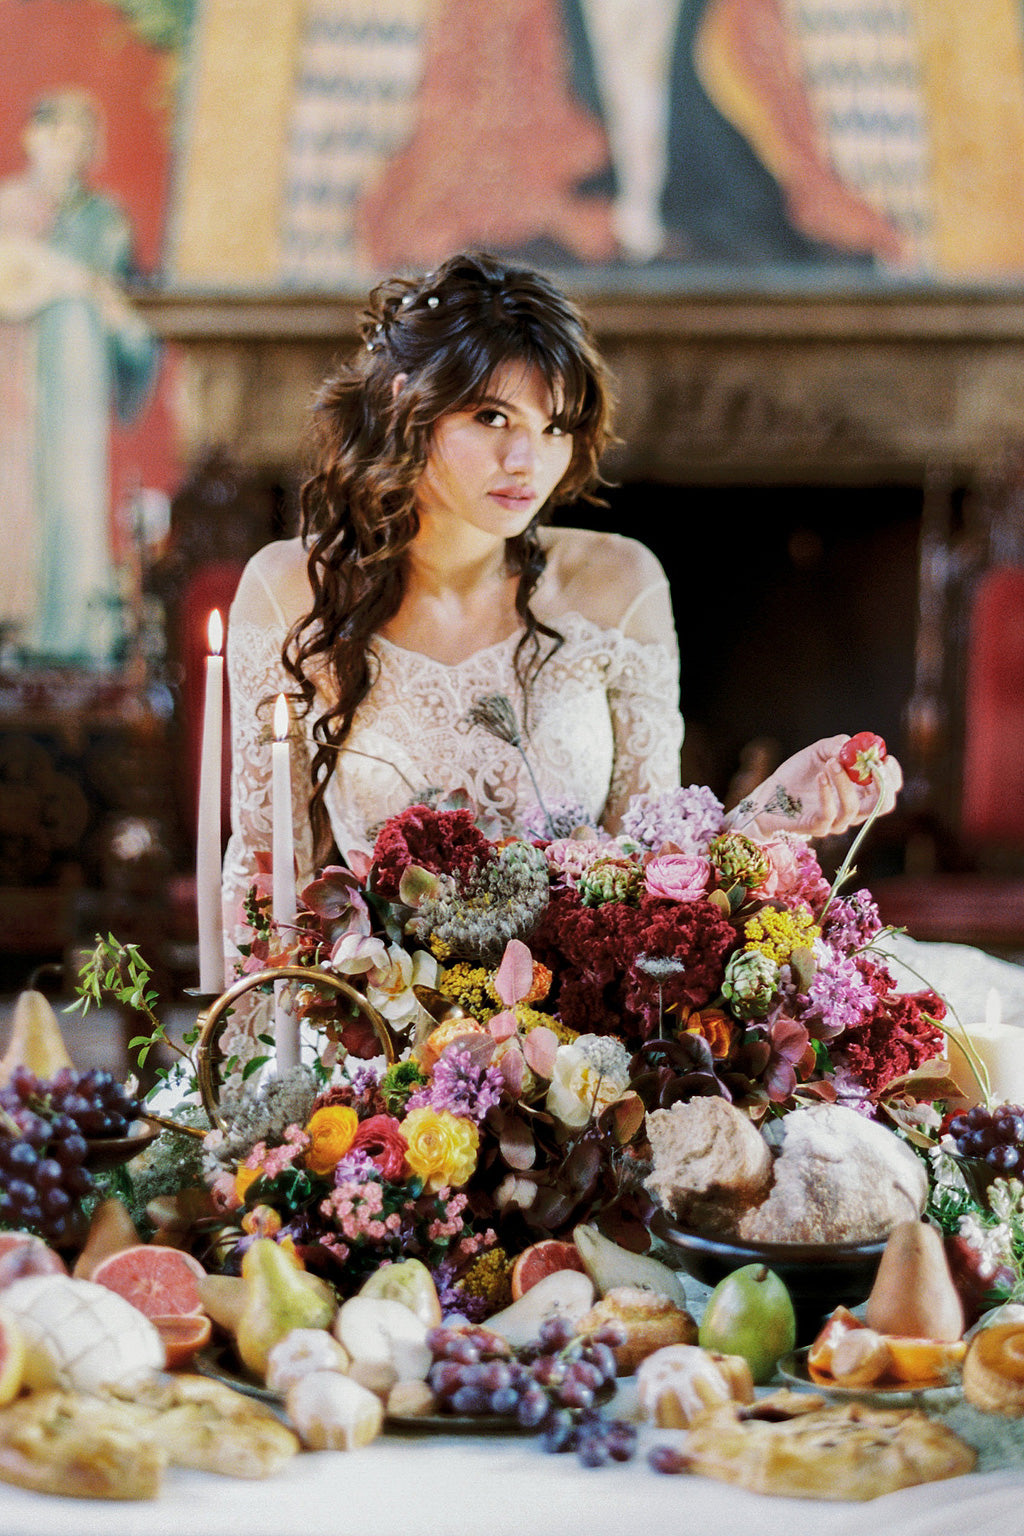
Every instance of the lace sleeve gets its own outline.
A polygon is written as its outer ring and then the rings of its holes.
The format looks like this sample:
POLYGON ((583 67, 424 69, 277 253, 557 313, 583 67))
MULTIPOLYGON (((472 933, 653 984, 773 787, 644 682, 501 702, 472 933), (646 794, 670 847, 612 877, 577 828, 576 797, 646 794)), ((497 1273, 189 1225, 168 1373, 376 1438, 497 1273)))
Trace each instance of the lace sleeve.
POLYGON ((683 726, 679 705, 679 674, 677 654, 674 645, 642 643, 627 638, 621 642, 617 668, 608 685, 608 699, 612 722, 615 748, 612 777, 602 821, 607 830, 616 832, 631 795, 657 792, 678 786, 683 726))
MULTIPOLYGON (((231 710, 232 768, 231 834, 224 862, 223 893, 228 975, 234 974, 238 958, 237 946, 245 922, 242 904, 256 874, 256 852, 271 852, 272 836, 271 714, 276 694, 290 691, 294 686, 284 669, 280 654, 283 635, 279 625, 253 622, 237 612, 237 601, 229 622, 227 663, 231 710)), ((306 884, 313 874, 312 837, 308 813, 308 751, 303 734, 293 728, 291 757, 292 809, 299 886, 306 884)))

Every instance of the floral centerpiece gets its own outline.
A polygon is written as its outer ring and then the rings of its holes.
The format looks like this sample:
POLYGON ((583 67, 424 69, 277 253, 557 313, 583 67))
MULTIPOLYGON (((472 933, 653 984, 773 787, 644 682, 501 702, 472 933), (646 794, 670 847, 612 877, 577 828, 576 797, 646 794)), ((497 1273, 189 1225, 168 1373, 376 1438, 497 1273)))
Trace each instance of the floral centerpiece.
POLYGON ((292 1245, 304 1262, 350 1292, 380 1263, 417 1256, 432 1270, 446 1307, 481 1317, 506 1298, 514 1255, 540 1238, 566 1239, 584 1221, 633 1250, 649 1245, 645 1112, 700 1094, 721 1094, 758 1121, 820 1099, 886 1118, 923 1147, 938 1143, 943 1102, 954 1089, 942 1062, 947 1008, 934 992, 900 993, 879 944, 884 929, 869 891, 844 892, 853 853, 830 884, 807 840, 791 832, 758 836, 753 805, 728 818, 710 789, 693 785, 631 802, 617 836, 603 834, 572 806, 536 807, 515 836, 504 835, 460 795, 411 806, 380 827, 371 857, 323 870, 302 892, 295 925, 280 931, 272 921, 269 872, 262 864, 245 904, 241 975, 285 964, 329 971, 356 986, 387 1024, 399 1058, 388 1066, 375 1035, 361 1018, 340 1018, 314 985, 295 985, 296 1009, 316 1037, 314 1057, 284 1076, 265 1079, 270 1037, 239 1026, 228 1044, 228 1083, 203 1150, 202 1179, 216 1208, 218 1240, 230 1266, 258 1235, 292 1245))

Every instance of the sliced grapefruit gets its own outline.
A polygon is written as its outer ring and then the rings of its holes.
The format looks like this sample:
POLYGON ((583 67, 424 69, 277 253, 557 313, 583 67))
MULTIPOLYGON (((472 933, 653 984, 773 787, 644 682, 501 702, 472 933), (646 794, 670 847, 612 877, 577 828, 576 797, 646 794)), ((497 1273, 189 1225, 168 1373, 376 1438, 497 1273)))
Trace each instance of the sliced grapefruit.
POLYGON ((61 1256, 36 1234, 22 1231, 2 1231, 0 1235, 0 1290, 16 1280, 34 1275, 53 1274, 67 1274, 67 1267, 61 1256))
POLYGON ((561 1270, 574 1270, 582 1273, 586 1272, 582 1257, 574 1243, 553 1239, 545 1239, 533 1244, 521 1252, 514 1262, 511 1273, 511 1293, 514 1300, 518 1300, 539 1281, 548 1275, 561 1270))
POLYGON ((92 1281, 118 1293, 149 1318, 198 1314, 204 1311, 197 1284, 207 1273, 195 1258, 180 1250, 154 1244, 143 1244, 121 1250, 102 1261, 93 1272, 92 1281))
POLYGON ((152 1319, 164 1345, 167 1369, 176 1369, 188 1364, 199 1350, 209 1343, 212 1333, 212 1324, 209 1315, 202 1314, 179 1314, 157 1317, 152 1319))
POLYGON ((0 1310, 0 1407, 8 1405, 17 1396, 23 1383, 26 1351, 24 1337, 15 1317, 0 1310))

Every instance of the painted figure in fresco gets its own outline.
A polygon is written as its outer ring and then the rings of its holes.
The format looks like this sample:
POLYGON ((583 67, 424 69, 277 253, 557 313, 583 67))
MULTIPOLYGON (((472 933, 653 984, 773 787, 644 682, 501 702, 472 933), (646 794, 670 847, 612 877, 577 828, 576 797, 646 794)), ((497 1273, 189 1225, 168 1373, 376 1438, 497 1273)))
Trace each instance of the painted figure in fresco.
POLYGON ((25 170, 0 184, 0 505, 1 622, 24 655, 46 661, 100 664, 113 658, 119 634, 110 523, 109 443, 112 411, 123 421, 132 420, 146 396, 157 364, 154 338, 126 301, 119 286, 131 272, 131 229, 123 212, 86 180, 99 148, 100 122, 95 102, 83 91, 65 87, 37 101, 24 130, 25 170))

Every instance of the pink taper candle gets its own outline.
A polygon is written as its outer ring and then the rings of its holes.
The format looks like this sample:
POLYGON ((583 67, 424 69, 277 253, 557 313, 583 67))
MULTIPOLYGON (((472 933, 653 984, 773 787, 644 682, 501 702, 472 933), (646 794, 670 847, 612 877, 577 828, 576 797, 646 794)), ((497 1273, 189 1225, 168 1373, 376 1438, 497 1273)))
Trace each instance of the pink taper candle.
MULTIPOLYGON (((290 716, 286 697, 282 693, 276 700, 274 715, 274 740, 272 748, 272 796, 273 830, 272 849, 273 915, 281 940, 288 942, 288 929, 294 924, 297 906, 294 866, 294 840, 289 735, 290 716)), ((285 984, 278 982, 275 987, 275 1053, 278 1073, 283 1073, 299 1062, 298 1025, 285 996, 285 984)))
POLYGON ((203 994, 220 995, 224 986, 224 947, 221 884, 222 833, 221 823, 223 725, 223 625, 219 611, 215 609, 209 614, 208 629, 209 654, 206 661, 205 689, 197 823, 196 888, 199 959, 199 988, 203 994))

